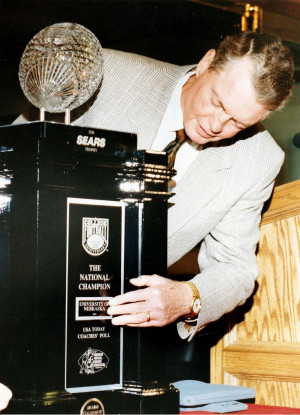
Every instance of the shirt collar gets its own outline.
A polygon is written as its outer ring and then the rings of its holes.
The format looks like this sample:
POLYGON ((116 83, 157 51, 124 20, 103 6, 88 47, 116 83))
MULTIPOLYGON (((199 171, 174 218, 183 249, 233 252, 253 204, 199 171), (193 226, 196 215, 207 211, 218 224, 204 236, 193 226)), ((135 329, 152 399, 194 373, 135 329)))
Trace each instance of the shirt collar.
POLYGON ((163 119, 160 130, 163 131, 176 131, 183 128, 183 117, 181 105, 181 97, 182 89, 187 80, 197 72, 195 71, 190 71, 180 78, 173 92, 163 119))

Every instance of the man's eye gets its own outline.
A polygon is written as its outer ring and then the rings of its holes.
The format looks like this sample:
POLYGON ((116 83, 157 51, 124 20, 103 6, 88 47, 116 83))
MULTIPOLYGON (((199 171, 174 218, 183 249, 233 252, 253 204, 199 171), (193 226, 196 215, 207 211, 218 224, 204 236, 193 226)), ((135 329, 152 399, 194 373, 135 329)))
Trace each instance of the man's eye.
POLYGON ((231 123, 232 123, 234 127, 241 130, 245 128, 245 127, 239 124, 233 119, 231 119, 231 123))
POLYGON ((246 127, 236 124, 235 123, 236 128, 237 128, 241 130, 245 128, 246 127))

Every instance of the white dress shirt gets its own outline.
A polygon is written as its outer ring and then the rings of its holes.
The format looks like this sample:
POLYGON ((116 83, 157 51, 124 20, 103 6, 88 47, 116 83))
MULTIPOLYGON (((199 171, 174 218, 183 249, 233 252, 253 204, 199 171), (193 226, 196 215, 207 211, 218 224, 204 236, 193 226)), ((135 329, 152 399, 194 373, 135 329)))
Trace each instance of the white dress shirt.
MULTIPOLYGON (((181 106, 181 98, 182 88, 189 78, 195 74, 195 71, 191 71, 184 75, 177 84, 173 92, 166 111, 163 118, 156 137, 153 143, 152 148, 153 150, 162 151, 168 143, 175 139, 176 135, 176 131, 184 128, 183 123, 183 116, 181 106)), ((177 173, 174 179, 173 189, 180 180, 194 160, 202 146, 189 140, 180 147, 176 156, 174 167, 177 173)))

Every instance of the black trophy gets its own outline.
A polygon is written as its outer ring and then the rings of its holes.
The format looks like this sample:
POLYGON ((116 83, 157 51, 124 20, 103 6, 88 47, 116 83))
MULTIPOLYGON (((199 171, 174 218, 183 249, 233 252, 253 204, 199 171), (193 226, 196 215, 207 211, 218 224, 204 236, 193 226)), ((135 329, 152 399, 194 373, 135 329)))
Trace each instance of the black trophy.
POLYGON ((132 134, 52 123, 43 121, 44 111, 57 112, 66 111, 66 123, 70 121, 70 110, 86 101, 98 88, 102 74, 102 50, 99 42, 91 32, 77 24, 64 23, 51 26, 38 33, 26 47, 20 66, 20 81, 25 94, 41 111, 41 121, 1 127, 0 132, 0 311, 0 338, 1 381, 12 389, 14 395, 5 413, 79 413, 84 414, 179 413, 179 392, 168 382, 164 366, 167 343, 162 329, 143 329, 113 326, 106 311, 109 299, 132 288, 129 279, 138 275, 158 273, 166 276, 168 182, 174 172, 167 167, 166 153, 136 150, 136 136, 132 134))

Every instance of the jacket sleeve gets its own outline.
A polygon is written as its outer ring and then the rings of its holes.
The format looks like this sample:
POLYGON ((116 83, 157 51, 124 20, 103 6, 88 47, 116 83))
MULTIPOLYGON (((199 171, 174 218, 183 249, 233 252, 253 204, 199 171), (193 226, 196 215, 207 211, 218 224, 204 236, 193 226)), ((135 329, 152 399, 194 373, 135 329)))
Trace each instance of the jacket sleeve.
POLYGON ((259 237, 259 226, 261 219, 261 213, 264 202, 270 198, 276 177, 283 162, 284 155, 281 151, 275 167, 267 172, 256 172, 250 187, 221 220, 202 241, 198 257, 200 273, 191 280, 198 288, 202 302, 202 309, 194 326, 180 321, 177 326, 179 334, 182 338, 187 338, 191 340, 196 333, 209 323, 218 319, 224 314, 230 312, 237 306, 242 305, 253 292, 255 281, 259 272, 255 256, 256 247, 259 237))

